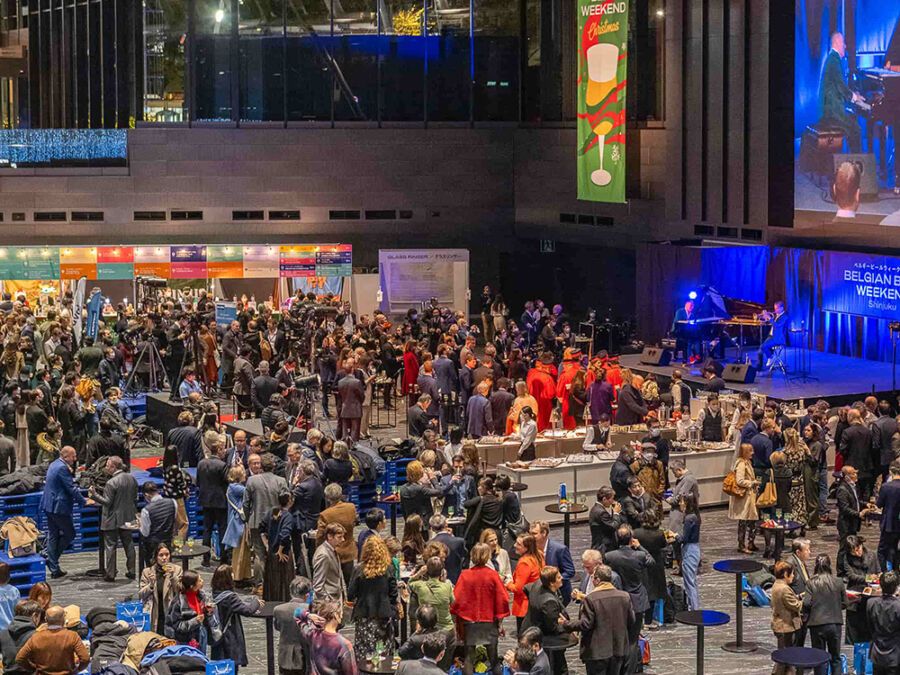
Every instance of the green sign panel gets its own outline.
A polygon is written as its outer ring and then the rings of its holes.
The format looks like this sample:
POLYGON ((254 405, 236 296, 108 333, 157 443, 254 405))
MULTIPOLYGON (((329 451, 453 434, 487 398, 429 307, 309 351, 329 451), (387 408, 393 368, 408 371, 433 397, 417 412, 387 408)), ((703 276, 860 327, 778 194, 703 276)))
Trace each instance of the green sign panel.
POLYGON ((578 59, 577 104, 578 108, 577 133, 577 199, 598 202, 625 203, 626 94, 627 68, 628 0, 578 0, 578 59))

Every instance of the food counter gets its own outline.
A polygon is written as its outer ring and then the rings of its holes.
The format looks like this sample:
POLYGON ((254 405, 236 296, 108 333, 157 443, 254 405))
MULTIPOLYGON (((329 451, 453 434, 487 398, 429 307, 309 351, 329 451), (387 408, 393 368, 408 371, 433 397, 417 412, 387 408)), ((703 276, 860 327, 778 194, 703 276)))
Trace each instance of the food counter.
MULTIPOLYGON (((586 432, 585 426, 571 431, 557 430, 550 430, 540 433, 535 442, 536 458, 547 458, 562 457, 583 452, 582 447, 586 432)), ((476 443, 481 459, 488 465, 493 467, 503 463, 515 461, 520 442, 515 440, 506 440, 502 437, 485 436, 476 443)), ((623 446, 633 442, 638 442, 648 434, 645 425, 636 425, 631 427, 611 427, 609 446, 617 452, 623 446)), ((666 427, 661 430, 662 437, 674 440, 676 432, 674 427, 666 427)))
MULTIPOLYGON (((528 484, 528 490, 519 493, 526 518, 530 521, 545 520, 551 523, 563 523, 563 516, 551 514, 545 511, 545 506, 557 502, 559 483, 566 483, 569 499, 583 499, 588 509, 595 503, 597 488, 609 484, 609 474, 617 453, 598 453, 590 457, 591 463, 571 463, 565 459, 556 466, 524 469, 511 468, 505 463, 497 465, 497 473, 510 476, 512 481, 528 484)), ((722 481, 734 463, 734 448, 729 444, 717 444, 721 448, 699 451, 673 452, 670 459, 683 459, 687 467, 699 481, 701 506, 727 504, 727 496, 721 490, 722 481)), ((573 517, 573 522, 586 522, 587 514, 573 517)))

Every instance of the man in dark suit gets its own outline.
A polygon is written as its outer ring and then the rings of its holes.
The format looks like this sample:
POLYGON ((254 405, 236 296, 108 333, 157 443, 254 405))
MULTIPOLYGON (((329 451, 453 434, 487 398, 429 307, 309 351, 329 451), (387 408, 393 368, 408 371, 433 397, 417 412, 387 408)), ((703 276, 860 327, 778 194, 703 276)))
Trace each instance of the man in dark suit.
POLYGON ((871 424, 873 452, 879 456, 883 482, 887 480, 889 473, 889 465, 895 460, 892 444, 893 435, 899 430, 897 420, 892 414, 890 402, 883 400, 878 404, 879 417, 871 424))
POLYGON ((48 469, 40 506, 47 518, 47 564, 51 572, 51 578, 56 579, 66 575, 59 565, 59 557, 75 538, 73 519, 74 504, 84 507, 86 501, 74 484, 74 468, 76 460, 76 450, 70 446, 64 446, 60 452, 60 457, 51 463, 48 469))
POLYGON ((790 319, 785 310, 785 306, 783 301, 776 301, 774 304, 774 314, 771 320, 771 329, 770 336, 763 342, 758 351, 757 358, 757 369, 760 370, 764 367, 764 363, 768 366, 773 354, 775 348, 779 346, 784 346, 788 344, 789 331, 790 325, 790 319))
POLYGON ((655 561, 646 549, 642 548, 638 540, 633 537, 632 529, 626 525, 622 525, 617 532, 618 549, 605 554, 606 564, 621 577, 623 591, 630 595, 635 621, 629 636, 630 649, 629 658, 631 669, 625 672, 637 672, 637 667, 640 663, 640 656, 637 652, 637 640, 643 625, 644 614, 650 606, 644 579, 646 571, 655 561))
POLYGON ((831 47, 825 61, 820 82, 819 99, 821 114, 821 123, 838 128, 845 134, 851 153, 859 153, 861 146, 861 133, 859 124, 853 115, 847 112, 847 105, 863 100, 859 94, 851 90, 846 81, 842 62, 846 55, 846 46, 843 34, 836 31, 831 37, 831 47))
POLYGON ((857 489, 858 471, 852 466, 845 464, 841 471, 841 480, 837 486, 835 492, 838 510, 837 525, 839 544, 839 552, 844 552, 846 548, 846 538, 859 532, 862 518, 869 512, 869 508, 862 508, 857 489))
MULTIPOLYGON (((203 546, 211 547, 213 528, 218 529, 220 541, 224 535, 227 524, 227 506, 226 493, 229 484, 227 478, 228 468, 225 461, 226 451, 223 442, 214 446, 211 456, 199 462, 197 470, 197 481, 199 504, 202 510, 203 524, 203 546)), ((211 553, 207 552, 202 559, 202 566, 209 566, 211 553)), ((223 563, 227 563, 227 549, 223 548, 223 563)))
POLYGON ((900 583, 900 577, 896 571, 889 571, 882 574, 880 579, 881 597, 873 596, 869 598, 866 607, 866 613, 871 635, 871 650, 870 655, 875 673, 894 674, 900 672, 900 600, 897 596, 898 583, 900 583))
POLYGON ((247 437, 246 432, 242 430, 237 430, 233 436, 233 447, 228 450, 226 457, 226 464, 230 468, 239 464, 243 466, 246 472, 248 465, 248 460, 250 453, 247 443, 247 437))
POLYGON ((432 398, 427 394, 423 394, 419 396, 416 404, 409 408, 407 414, 409 435, 420 439, 427 429, 434 429, 436 425, 436 419, 428 414, 427 410, 430 406, 432 398))
POLYGON ((443 675, 446 671, 439 667, 438 663, 442 658, 446 649, 446 639, 444 635, 436 633, 426 637, 421 647, 423 659, 401 661, 397 670, 397 675, 443 675))
MULTIPOLYGON (((806 591, 806 587, 810 577, 807 565, 811 553, 810 540, 801 537, 793 540, 791 547, 791 554, 787 561, 793 569, 793 581, 790 586, 794 593, 799 597, 806 591)), ((793 646, 804 646, 808 626, 804 623, 796 632, 793 646)))
POLYGON ((864 423, 860 410, 852 409, 847 414, 848 426, 841 436, 840 445, 838 449, 844 460, 844 466, 849 465, 855 468, 858 473, 858 487, 859 497, 862 502, 867 502, 873 493, 877 469, 873 456, 872 432, 864 423))
MULTIPOLYGON (((701 353, 701 344, 696 338, 694 332, 689 330, 684 330, 684 322, 696 320, 695 304, 693 300, 687 300, 682 307, 676 310, 673 320, 671 331, 676 337, 676 354, 681 351, 685 362, 701 353)), ((688 404, 683 402, 682 405, 688 404)))
POLYGON ((166 440, 166 446, 175 445, 178 449, 179 466, 196 467, 203 456, 202 445, 202 432, 195 425, 191 412, 184 410, 177 416, 178 426, 169 430, 166 440))
POLYGON ((612 568, 601 563, 593 572, 594 590, 583 599, 579 617, 563 624, 567 630, 581 632, 580 656, 589 673, 604 673, 615 674, 627 672, 622 668, 635 647, 632 643, 637 621, 629 593, 618 590, 612 584, 612 568))
POLYGON ((889 465, 890 479, 882 485, 877 498, 876 505, 883 510, 880 522, 881 532, 877 551, 880 565, 882 569, 887 569, 887 561, 891 564, 892 570, 897 568, 898 559, 897 548, 900 541, 900 461, 896 460, 889 465))
POLYGON ((703 376, 706 381, 704 389, 707 392, 714 393, 718 393, 726 388, 726 384, 723 378, 718 375, 716 369, 713 365, 707 365, 703 371, 703 376))
MULTIPOLYGON (((530 670, 526 671, 529 675, 553 675, 548 654, 543 648, 543 635, 541 630, 536 627, 531 627, 523 630, 519 636, 518 645, 518 649, 527 649, 533 652, 534 656, 534 663, 530 670)), ((511 667, 518 651, 511 650, 506 653, 504 660, 511 667)))
POLYGON ((365 387, 355 375, 349 373, 339 380, 337 387, 341 402, 339 413, 339 439, 356 443, 359 439, 361 422, 363 411, 363 404, 365 397, 365 387))
POLYGON ((642 517, 645 511, 655 511, 658 507, 658 502, 650 495, 646 491, 643 485, 636 476, 632 476, 628 481, 629 487, 629 495, 621 500, 622 512, 628 525, 635 529, 641 526, 642 522, 642 517))
POLYGON ((760 433, 761 428, 761 424, 765 416, 764 410, 761 408, 755 408, 751 414, 751 419, 747 421, 741 430, 741 444, 747 443, 751 443, 753 437, 760 433))
POLYGON ((496 391, 492 392, 489 398, 493 423, 493 434, 501 436, 505 435, 505 431, 506 419, 515 397, 510 391, 510 380, 504 377, 500 377, 497 382, 496 391))
POLYGON ((319 476, 315 463, 307 459, 302 459, 299 464, 300 474, 299 479, 296 484, 291 486, 294 497, 294 501, 292 509, 296 518, 297 529, 301 532, 305 532, 315 529, 324 499, 324 488, 319 476))
POLYGON ((604 553, 617 548, 616 532, 619 526, 625 522, 625 517, 622 513, 622 505, 616 501, 614 489, 604 485, 597 491, 597 501, 590 511, 589 518, 589 525, 591 533, 591 548, 604 553))
POLYGON ((311 584, 310 580, 304 577, 295 577, 290 586, 291 601, 275 606, 273 612, 274 626, 279 634, 279 641, 277 662, 279 667, 280 675, 301 675, 305 673, 306 659, 304 655, 310 653, 294 616, 296 611, 308 609, 307 601, 311 584))
POLYGON ((110 478, 105 485, 102 494, 98 493, 92 485, 89 489, 89 498, 102 506, 100 529, 103 534, 103 543, 105 550, 106 568, 104 572, 104 581, 114 582, 117 574, 116 546, 120 542, 126 554, 126 576, 133 581, 136 577, 136 557, 132 536, 133 530, 124 528, 126 524, 135 522, 138 487, 137 482, 131 474, 124 471, 123 460, 119 457, 115 456, 108 458, 105 469, 110 478))
POLYGON ((278 383, 276 379, 270 375, 270 366, 268 361, 260 361, 257 367, 258 376, 253 379, 252 402, 257 414, 261 414, 262 410, 269 405, 271 396, 278 391, 278 383))
POLYGON ((440 412, 440 395, 438 383, 433 370, 433 363, 430 361, 424 361, 417 380, 417 384, 420 393, 427 394, 431 397, 431 401, 426 411, 430 417, 438 417, 440 412))
POLYGON ((448 395, 459 390, 459 374, 456 366, 449 357, 450 348, 446 345, 439 345, 437 351, 437 357, 434 362, 433 366, 438 387, 440 393, 448 395))
POLYGON ((765 418, 762 422, 760 432, 753 437, 750 442, 753 449, 752 465, 758 479, 768 480, 771 467, 770 457, 774 449, 773 443, 771 438, 775 431, 775 423, 771 420, 765 418))
POLYGON ((574 563, 569 549, 562 543, 549 538, 549 524, 545 521, 538 520, 531 523, 529 533, 535 537, 537 548, 543 552, 545 565, 557 567, 563 578, 563 584, 559 592, 564 606, 569 604, 572 590, 571 581, 574 577, 575 573, 574 563))
POLYGON ((447 523, 447 519, 443 515, 437 514, 429 518, 429 527, 433 534, 431 541, 436 541, 445 545, 448 550, 448 556, 445 562, 447 577, 455 585, 463 568, 467 553, 464 539, 454 535, 447 523))

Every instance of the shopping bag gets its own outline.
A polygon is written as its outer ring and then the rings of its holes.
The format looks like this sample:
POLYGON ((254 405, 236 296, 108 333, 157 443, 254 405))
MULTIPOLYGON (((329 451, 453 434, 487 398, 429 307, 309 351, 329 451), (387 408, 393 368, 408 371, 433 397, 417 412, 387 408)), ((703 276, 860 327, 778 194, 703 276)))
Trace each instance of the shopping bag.
POLYGON ((777 493, 774 481, 774 472, 770 470, 770 478, 764 489, 759 495, 756 502, 757 506, 761 508, 769 508, 773 506, 777 503, 777 493))
POLYGON ((869 649, 870 645, 867 641, 860 643, 854 643, 853 648, 853 660, 855 673, 858 675, 872 675, 873 671, 873 666, 872 662, 869 658, 869 649))
POLYGON ((138 601, 133 601, 129 602, 116 603, 116 616, 117 620, 123 620, 134 626, 137 631, 149 630, 151 622, 149 613, 144 612, 143 602, 138 601))
POLYGON ((250 527, 245 527, 240 543, 233 551, 232 558, 232 571, 234 581, 242 581, 252 577, 251 562, 251 549, 249 541, 250 531, 250 527))
POLYGON ((235 675, 235 665, 233 660, 225 659, 226 660, 210 661, 206 663, 206 675, 235 675))

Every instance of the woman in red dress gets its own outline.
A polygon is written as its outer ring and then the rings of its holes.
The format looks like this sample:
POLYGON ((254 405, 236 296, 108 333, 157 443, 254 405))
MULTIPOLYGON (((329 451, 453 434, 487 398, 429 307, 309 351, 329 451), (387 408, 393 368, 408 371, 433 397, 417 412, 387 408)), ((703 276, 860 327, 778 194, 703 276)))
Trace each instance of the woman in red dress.
POLYGON ((419 372, 419 362, 415 352, 416 341, 410 340, 405 344, 403 356, 403 365, 404 369, 401 384, 401 394, 408 396, 408 408, 415 404, 417 396, 414 392, 414 388, 418 378, 419 372))

